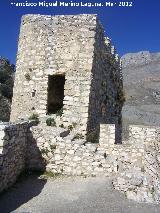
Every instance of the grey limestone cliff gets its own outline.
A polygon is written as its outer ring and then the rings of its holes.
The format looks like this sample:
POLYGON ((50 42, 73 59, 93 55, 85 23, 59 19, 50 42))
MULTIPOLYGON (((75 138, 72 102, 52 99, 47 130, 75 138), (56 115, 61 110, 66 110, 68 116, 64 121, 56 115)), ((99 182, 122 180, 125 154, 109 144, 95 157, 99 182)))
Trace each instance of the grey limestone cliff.
POLYGON ((151 53, 147 51, 143 51, 136 53, 130 53, 125 55, 121 58, 122 62, 122 67, 124 82, 124 87, 126 99, 123 109, 123 119, 124 123, 142 124, 147 125, 160 125, 160 53, 151 53))

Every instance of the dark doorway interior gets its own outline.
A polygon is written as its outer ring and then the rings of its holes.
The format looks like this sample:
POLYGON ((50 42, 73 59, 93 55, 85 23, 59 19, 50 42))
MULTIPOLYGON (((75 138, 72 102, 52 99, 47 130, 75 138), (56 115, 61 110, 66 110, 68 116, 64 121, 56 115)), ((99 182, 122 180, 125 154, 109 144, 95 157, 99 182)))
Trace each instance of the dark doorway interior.
POLYGON ((47 109, 47 113, 49 114, 53 114, 60 110, 63 106, 64 92, 65 76, 59 75, 52 75, 54 76, 49 75, 48 78, 48 92, 47 109))

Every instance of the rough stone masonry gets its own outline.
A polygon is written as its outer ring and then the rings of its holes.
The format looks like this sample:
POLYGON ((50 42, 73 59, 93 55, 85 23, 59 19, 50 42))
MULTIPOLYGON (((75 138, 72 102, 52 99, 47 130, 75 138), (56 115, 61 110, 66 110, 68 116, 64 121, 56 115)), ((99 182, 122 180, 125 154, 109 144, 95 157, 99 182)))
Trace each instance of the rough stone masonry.
POLYGON ((160 127, 129 126, 128 133, 128 138, 125 142, 121 140, 121 111, 124 101, 123 86, 120 62, 119 58, 110 42, 110 38, 105 38, 103 28, 96 15, 53 16, 31 15, 24 15, 22 20, 17 59, 15 83, 11 114, 11 121, 16 124, 1 124, 0 129, 0 177, 2 180, 0 183, 0 191, 2 191, 14 183, 18 176, 24 169, 33 170, 46 170, 55 173, 67 175, 100 176, 113 177, 113 186, 117 189, 125 193, 128 198, 141 202, 145 202, 160 203, 160 127), (22 122, 22 120, 28 120, 30 117, 40 121, 36 124, 22 122))
POLYGON ((11 115, 11 121, 15 121, 20 118, 28 119, 33 113, 37 113, 42 120, 48 114, 52 114, 63 108, 62 123, 66 126, 72 125, 72 123, 78 124, 80 131, 85 134, 92 131, 99 129, 100 123, 121 123, 121 110, 123 102, 123 91, 122 76, 120 70, 120 60, 114 49, 111 45, 110 40, 104 37, 104 31, 102 26, 96 15, 54 16, 30 15, 26 15, 22 18, 17 59, 15 85, 13 95, 11 115))

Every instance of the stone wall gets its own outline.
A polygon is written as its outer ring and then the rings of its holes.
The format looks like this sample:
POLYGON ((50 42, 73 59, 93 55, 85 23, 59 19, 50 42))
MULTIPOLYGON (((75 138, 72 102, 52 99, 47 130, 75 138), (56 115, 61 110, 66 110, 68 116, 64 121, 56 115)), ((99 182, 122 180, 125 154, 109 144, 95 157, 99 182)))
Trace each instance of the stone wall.
MULTIPOLYGON (((109 161, 110 156, 105 156, 105 151, 100 144, 96 143, 95 144, 86 141, 81 133, 77 129, 73 130, 67 135, 65 135, 66 131, 65 129, 54 127, 34 126, 30 130, 32 133, 32 138, 33 142, 30 142, 31 146, 29 146, 29 151, 30 155, 28 165, 29 168, 36 169, 38 163, 40 166, 39 156, 35 156, 35 154, 31 155, 34 149, 32 144, 36 143, 39 149, 41 154, 46 163, 46 169, 55 173, 61 173, 67 175, 85 175, 89 176, 104 175, 108 176, 112 172, 118 167, 114 168, 114 160, 110 159, 109 161)), ((44 164, 44 160, 42 162, 42 169, 44 164)))
POLYGON ((92 78, 90 90, 89 103, 89 107, 88 114, 89 112, 88 127, 89 130, 94 130, 95 128, 99 129, 101 123, 113 123, 117 125, 117 122, 121 123, 121 111, 123 103, 123 96, 123 87, 121 71, 120 64, 120 60, 117 54, 115 48, 111 44, 110 38, 104 36, 104 30, 99 20, 97 20, 96 31, 95 35, 94 52, 92 70, 92 78))
POLYGON ((74 123, 78 124, 81 133, 92 132, 96 129, 99 129, 100 122, 111 122, 116 123, 118 119, 120 124, 121 110, 123 101, 120 100, 123 95, 122 89, 123 86, 121 78, 120 62, 119 58, 111 44, 110 40, 104 37, 104 31, 96 15, 84 15, 54 16, 32 15, 27 15, 23 16, 21 25, 16 68, 16 73, 11 114, 11 121, 15 121, 19 119, 28 119, 33 113, 37 113, 42 121, 46 119, 47 109, 48 76, 53 75, 63 75, 65 78, 63 108, 63 114, 59 123, 68 126, 74 123))
MULTIPOLYGON (((100 124, 100 136, 99 143, 94 144, 88 141, 86 141, 77 129, 71 131, 67 136, 63 137, 66 130, 62 128, 52 127, 37 126, 33 126, 30 131, 32 132, 32 139, 30 143, 28 154, 29 153, 32 153, 34 149, 32 146, 36 143, 43 157, 47 161, 46 169, 50 170, 55 173, 61 173, 69 175, 75 175, 73 174, 82 175, 104 175, 109 176, 111 172, 116 172, 124 166, 126 168, 130 166, 133 162, 136 166, 136 161, 139 162, 138 155, 141 159, 141 151, 143 154, 144 150, 140 145, 129 144, 129 143, 121 145, 115 144, 115 125, 108 124, 100 124), (126 161, 128 157, 128 165, 126 161), (122 164, 125 162, 125 165, 122 164)), ((36 163, 35 159, 35 154, 33 154, 34 164, 32 164, 32 159, 31 154, 30 155, 29 161, 31 161, 30 167, 35 169, 40 162, 38 158, 36 163)))
POLYGON ((0 192, 1 192, 11 186, 17 179, 17 178, 20 174, 25 168, 25 160, 26 146, 27 138, 28 124, 26 123, 17 124, 11 125, 2 123, 1 125, 0 123, 0 192))
POLYGON ((160 128, 156 127, 133 126, 129 126, 129 138, 121 144, 115 144, 116 129, 114 124, 100 124, 99 143, 92 143, 86 140, 83 136, 76 127, 71 130, 67 130, 66 128, 46 126, 43 123, 33 127, 33 123, 22 123, 18 124, 0 124, 0 152, 0 192, 6 189, 14 183, 21 172, 26 169, 31 170, 52 171, 50 172, 66 175, 101 176, 104 176, 113 178, 113 184, 114 188, 124 192, 128 198, 141 202, 145 202, 160 203, 160 147, 160 128))
POLYGON ((130 131, 129 137, 129 141, 125 142, 124 145, 123 154, 128 158, 124 161, 122 161, 122 170, 120 170, 118 178, 114 181, 114 185, 116 189, 120 190, 126 193, 126 196, 131 199, 133 199, 139 202, 159 202, 160 196, 160 192, 159 188, 160 184, 160 154, 159 150, 160 146, 159 141, 160 143, 160 128, 158 127, 131 126, 129 129, 130 131), (124 147, 130 143, 130 149, 127 156, 126 154, 128 150, 124 147), (126 160, 128 163, 128 167, 125 166, 126 160))
POLYGON ((159 161, 159 128, 155 128, 135 126, 129 126, 129 141, 123 141, 123 144, 115 144, 115 125, 111 124, 100 124, 100 134, 99 143, 94 144, 86 141, 80 133, 76 129, 66 134, 66 130, 62 128, 51 127, 37 126, 32 127, 30 131, 32 132, 32 139, 34 143, 30 140, 30 144, 28 152, 30 155, 28 163, 28 168, 35 169, 38 167, 43 169, 45 163, 46 170, 54 173, 58 173, 66 175, 104 176, 114 178, 114 187, 119 190, 125 192, 127 197, 137 201, 150 202, 159 202, 159 168, 160 170, 159 161), (40 151, 42 157, 40 162, 39 155, 35 155, 34 149, 35 143, 40 151))
MULTIPOLYGON (((124 141, 123 144, 115 144, 115 124, 101 124, 100 127, 99 143, 92 143, 86 140, 80 132, 76 128, 69 132, 65 129, 58 127, 42 126, 42 125, 30 127, 32 128, 30 130, 32 137, 30 141, 30 145, 28 146, 30 155, 28 163, 29 168, 36 168, 38 164, 41 168, 38 156, 36 162, 36 156, 34 152, 34 147, 38 147, 43 158, 47 162, 46 169, 51 171, 55 173, 61 173, 71 175, 75 174, 82 175, 104 175, 109 176, 113 172, 117 172, 132 167, 133 165, 139 167, 140 169, 143 168, 144 164, 143 158, 144 154, 144 147, 143 143, 144 139, 141 131, 139 134, 140 140, 138 141, 138 136, 133 137, 135 134, 135 129, 140 127, 130 126, 130 141, 124 141), (33 155, 31 154, 33 151, 33 155)), ((43 160, 42 166, 44 162, 43 160)))

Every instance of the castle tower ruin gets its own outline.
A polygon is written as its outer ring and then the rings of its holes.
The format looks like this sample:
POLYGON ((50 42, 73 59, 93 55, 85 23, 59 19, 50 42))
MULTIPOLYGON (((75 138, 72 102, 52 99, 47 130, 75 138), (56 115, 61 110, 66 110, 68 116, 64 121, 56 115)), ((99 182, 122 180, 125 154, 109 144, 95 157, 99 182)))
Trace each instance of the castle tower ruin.
POLYGON ((40 118, 45 118, 46 115, 55 113, 63 108, 63 114, 62 116, 64 127, 76 122, 79 126, 79 130, 85 133, 99 128, 100 123, 121 123, 121 110, 123 102, 123 91, 122 78, 119 58, 109 39, 105 37, 103 28, 96 15, 90 15, 85 14, 81 15, 63 15, 57 16, 35 15, 26 15, 22 17, 18 49, 16 69, 16 73, 12 103, 11 116, 11 121, 15 121, 21 119, 26 119, 34 113, 37 113, 40 118))

